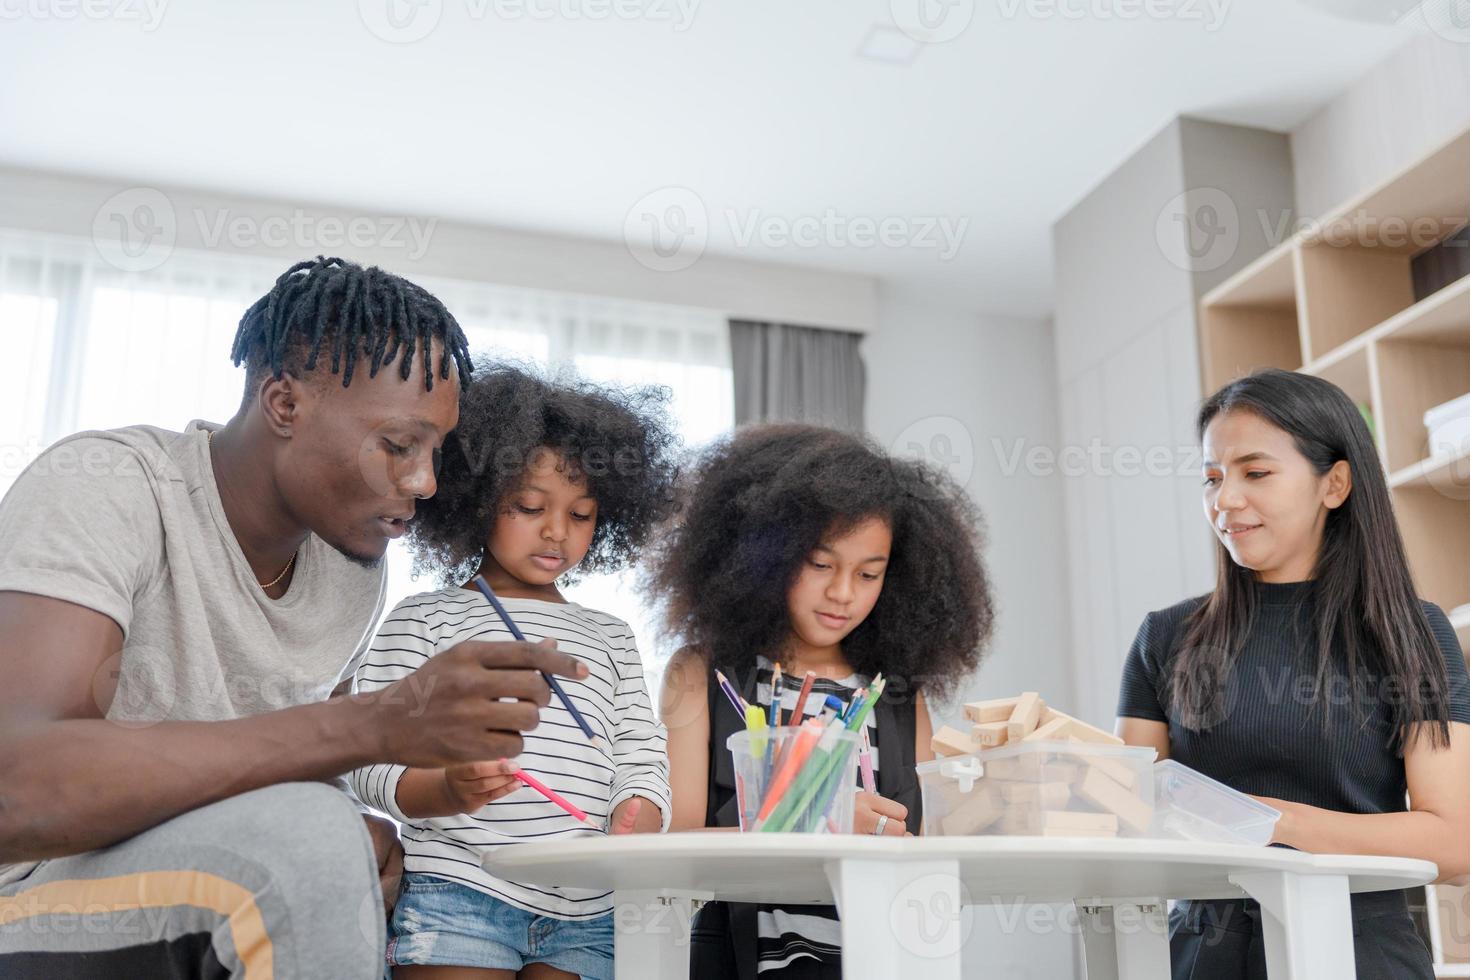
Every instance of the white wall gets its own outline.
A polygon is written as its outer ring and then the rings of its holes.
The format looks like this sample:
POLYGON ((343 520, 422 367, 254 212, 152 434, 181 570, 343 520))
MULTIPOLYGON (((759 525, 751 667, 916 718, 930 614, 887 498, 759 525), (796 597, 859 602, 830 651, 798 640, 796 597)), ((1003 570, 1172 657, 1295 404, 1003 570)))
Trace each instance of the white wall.
MULTIPOLYGON (((868 370, 867 422, 873 436, 899 453, 909 453, 909 443, 934 448, 933 436, 949 436, 953 470, 970 470, 966 484, 988 523, 987 567, 991 577, 997 613, 994 641, 984 664, 951 704, 933 706, 936 724, 959 722, 958 703, 1035 689, 1063 710, 1071 710, 1075 698, 1067 661, 1069 635, 1061 481, 1011 470, 1004 464, 1016 444, 1054 446, 1058 440, 1053 336, 1049 322, 986 316, 942 305, 928 295, 879 287, 876 330, 864 340, 862 351, 868 370)), ((1076 976, 1075 938, 1061 929, 1037 929, 1015 910, 976 909, 964 952, 965 976, 1007 977, 1011 980, 1068 980, 1076 976)))
POLYGON ((1370 71, 1290 133, 1297 205, 1302 216, 1317 217, 1381 181, 1470 125, 1470 44, 1453 42, 1436 34, 1422 34, 1370 71))
POLYGON ((866 332, 874 324, 876 283, 868 276, 702 254, 689 268, 658 272, 639 263, 622 243, 594 241, 387 213, 366 204, 262 200, 188 188, 152 185, 142 188, 127 179, 106 180, 0 167, 0 227, 89 238, 114 236, 117 222, 131 219, 137 202, 149 204, 148 223, 172 228, 174 248, 277 257, 283 266, 325 252, 402 274, 432 276, 715 309, 735 316, 866 332), (359 244, 342 244, 345 227, 355 220, 373 230, 359 244))
POLYGON ((1213 582, 1212 547, 1201 511, 1193 421, 1202 397, 1195 308, 1201 294, 1268 248, 1257 212, 1276 215, 1292 206, 1288 143, 1282 134, 1181 118, 1163 129, 1057 222, 1053 230, 1056 276, 1056 325, 1061 444, 1071 464, 1064 476, 1073 632, 1071 659, 1081 717, 1107 728, 1112 726, 1122 662, 1145 614, 1209 589, 1213 582), (1203 219, 1195 210, 1209 204, 1211 219, 1227 222, 1233 237, 1220 240, 1227 251, 1204 249, 1191 258, 1183 238, 1194 230, 1173 219, 1170 203, 1183 199, 1182 216, 1203 219), (1219 204, 1227 198, 1235 220, 1219 204))

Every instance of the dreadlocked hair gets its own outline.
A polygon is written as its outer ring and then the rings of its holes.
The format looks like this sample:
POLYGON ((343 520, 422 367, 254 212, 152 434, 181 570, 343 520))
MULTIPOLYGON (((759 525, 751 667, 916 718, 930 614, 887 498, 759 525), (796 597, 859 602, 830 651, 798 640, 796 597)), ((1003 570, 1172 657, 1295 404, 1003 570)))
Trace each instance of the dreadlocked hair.
POLYGON ((247 364, 246 401, 253 397, 266 370, 276 379, 286 373, 313 372, 325 346, 330 345, 331 373, 342 377, 343 388, 350 385, 359 356, 367 358, 369 377, 375 377, 381 367, 398 360, 401 379, 409 379, 417 350, 421 354, 426 390, 433 389, 432 342, 437 339, 444 344, 437 373, 441 379, 448 380, 451 356, 456 364, 461 387, 469 383, 471 366, 467 339, 456 320, 438 299, 418 285, 375 267, 365 268, 340 258, 319 256, 293 265, 277 279, 272 289, 249 308, 240 321, 231 354, 234 365, 247 364))

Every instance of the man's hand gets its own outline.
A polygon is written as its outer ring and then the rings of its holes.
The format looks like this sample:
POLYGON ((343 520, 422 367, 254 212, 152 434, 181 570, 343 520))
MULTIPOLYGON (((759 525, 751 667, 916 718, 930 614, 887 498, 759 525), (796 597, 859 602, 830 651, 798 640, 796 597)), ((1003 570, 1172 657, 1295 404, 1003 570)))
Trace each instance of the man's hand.
POLYGON ((396 825, 387 819, 371 814, 363 813, 362 817, 372 839, 378 867, 379 879, 386 914, 391 917, 398 896, 403 870, 403 852, 396 825))
POLYGON ((353 695, 354 700, 371 708, 370 724, 379 741, 378 759, 418 768, 441 768, 483 760, 512 758, 520 754, 524 742, 519 734, 537 728, 540 708, 549 703, 550 689, 540 672, 545 671, 579 681, 588 675, 587 668, 574 657, 556 652, 554 639, 539 643, 466 641, 430 659, 414 673, 375 693, 353 695))
POLYGON ((659 833, 662 825, 662 815, 657 805, 640 797, 635 796, 621 802, 614 810, 606 832, 610 835, 619 835, 637 833, 659 833))

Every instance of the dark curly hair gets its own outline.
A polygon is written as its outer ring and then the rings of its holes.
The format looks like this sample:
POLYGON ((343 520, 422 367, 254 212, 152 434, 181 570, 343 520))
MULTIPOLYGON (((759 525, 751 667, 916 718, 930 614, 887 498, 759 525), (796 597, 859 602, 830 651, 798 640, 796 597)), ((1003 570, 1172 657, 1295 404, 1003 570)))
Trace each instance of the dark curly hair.
POLYGON ((940 471, 911 460, 893 458, 862 437, 811 425, 773 424, 745 428, 710 447, 689 474, 691 488, 682 519, 661 538, 646 582, 674 639, 734 676, 748 676, 758 654, 775 660, 791 629, 786 596, 816 545, 875 516, 890 523, 893 545, 882 591, 871 613, 843 642, 843 653, 855 671, 871 676, 880 671, 909 688, 942 697, 977 666, 992 630, 993 612, 988 579, 980 554, 981 532, 978 512, 962 488, 940 471))
POLYGON ((560 467, 570 480, 584 480, 597 503, 597 521, 586 558, 563 578, 569 583, 586 574, 619 570, 634 560, 652 531, 674 511, 679 441, 667 409, 669 389, 655 386, 621 388, 588 383, 566 374, 550 380, 534 369, 503 362, 478 361, 472 381, 461 391, 459 424, 445 441, 436 495, 420 502, 406 539, 414 556, 413 574, 431 573, 444 587, 469 580, 479 566, 493 525, 542 447, 560 455, 560 467))

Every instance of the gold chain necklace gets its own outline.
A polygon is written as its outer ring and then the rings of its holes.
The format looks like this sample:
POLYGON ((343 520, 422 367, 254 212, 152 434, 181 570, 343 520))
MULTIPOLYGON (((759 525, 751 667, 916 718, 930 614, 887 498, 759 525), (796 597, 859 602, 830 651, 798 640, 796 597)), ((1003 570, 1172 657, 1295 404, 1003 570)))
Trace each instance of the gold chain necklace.
MULTIPOLYGON (((262 589, 268 590, 280 583, 293 567, 296 554, 293 553, 286 565, 278 576, 268 583, 258 583, 262 589)), ((207 442, 211 447, 214 433, 214 430, 206 430, 207 434, 207 442)))

